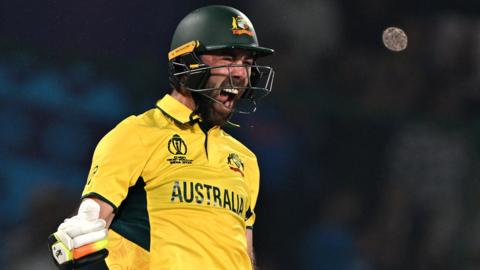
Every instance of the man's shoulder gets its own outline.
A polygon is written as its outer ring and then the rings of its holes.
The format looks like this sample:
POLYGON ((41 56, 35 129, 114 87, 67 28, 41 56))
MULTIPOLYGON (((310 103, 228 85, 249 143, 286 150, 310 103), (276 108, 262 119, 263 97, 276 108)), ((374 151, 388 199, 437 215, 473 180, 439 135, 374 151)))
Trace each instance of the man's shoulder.
POLYGON ((153 127, 157 128, 167 126, 168 122, 166 118, 162 112, 156 108, 152 108, 142 113, 135 115, 131 115, 126 118, 119 123, 115 128, 123 128, 127 129, 132 128, 137 129, 153 127))
POLYGON ((244 144, 236 138, 222 129, 221 133, 224 138, 228 141, 229 145, 237 149, 244 155, 251 158, 256 160, 256 157, 255 153, 251 150, 244 144))
POLYGON ((134 139, 135 137, 143 139, 150 136, 165 127, 168 126, 168 122, 165 118, 163 114, 158 109, 152 108, 140 114, 136 115, 131 115, 125 118, 121 121, 105 135, 104 139, 115 138, 125 138, 130 137, 130 139, 134 139))

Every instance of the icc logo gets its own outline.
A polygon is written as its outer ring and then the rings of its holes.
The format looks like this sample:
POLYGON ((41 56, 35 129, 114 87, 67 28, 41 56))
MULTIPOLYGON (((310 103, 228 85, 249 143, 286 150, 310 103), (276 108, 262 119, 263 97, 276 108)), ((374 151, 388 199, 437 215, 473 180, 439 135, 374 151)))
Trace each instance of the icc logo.
POLYGON ((184 141, 183 140, 179 135, 176 134, 172 136, 168 143, 168 149, 171 154, 176 155, 186 155, 187 151, 187 147, 184 141))

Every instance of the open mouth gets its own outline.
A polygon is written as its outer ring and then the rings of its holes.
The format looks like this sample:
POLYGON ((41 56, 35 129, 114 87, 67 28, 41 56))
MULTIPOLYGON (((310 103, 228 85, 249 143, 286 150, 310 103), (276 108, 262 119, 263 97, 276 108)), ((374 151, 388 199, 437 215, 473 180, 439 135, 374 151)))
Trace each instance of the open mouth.
POLYGON ((219 97, 219 101, 226 107, 230 109, 234 108, 233 107, 234 101, 236 97, 239 93, 239 90, 235 88, 223 88, 220 93, 219 97))
POLYGON ((234 95, 233 96, 233 97, 237 95, 239 92, 239 90, 235 88, 226 88, 222 89, 222 94, 234 95))

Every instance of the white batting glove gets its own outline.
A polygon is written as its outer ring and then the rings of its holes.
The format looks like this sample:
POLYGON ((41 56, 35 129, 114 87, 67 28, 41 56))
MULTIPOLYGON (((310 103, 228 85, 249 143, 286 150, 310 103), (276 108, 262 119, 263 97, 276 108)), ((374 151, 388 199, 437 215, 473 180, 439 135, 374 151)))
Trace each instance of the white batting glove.
POLYGON ((91 199, 84 199, 81 204, 77 215, 71 218, 67 218, 58 228, 57 232, 53 233, 49 238, 49 244, 55 264, 62 269, 71 269, 99 261, 109 255, 106 249, 107 239, 107 232, 105 220, 99 218, 100 214, 100 205, 91 199))

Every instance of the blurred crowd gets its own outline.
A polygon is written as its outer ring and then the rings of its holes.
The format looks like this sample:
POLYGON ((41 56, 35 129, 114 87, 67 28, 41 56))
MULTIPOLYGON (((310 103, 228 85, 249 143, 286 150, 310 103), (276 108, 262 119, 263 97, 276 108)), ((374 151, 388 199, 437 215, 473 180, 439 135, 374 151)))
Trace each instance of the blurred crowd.
MULTIPOLYGON (((251 116, 234 118, 243 128, 227 131, 239 138, 258 155, 261 169, 261 188, 254 236, 259 269, 381 270, 476 269, 480 266, 480 93, 480 13, 475 13, 475 2, 460 1, 456 7, 450 7, 443 1, 414 5, 415 1, 406 1, 402 7, 391 1, 311 1, 263 0, 233 5, 245 11, 254 23, 261 43, 276 49, 276 56, 262 63, 273 65, 277 72, 272 94, 260 102, 258 112, 251 116), (388 51, 381 43, 382 30, 392 25, 402 28, 410 38, 407 50, 400 52, 388 51)), ((142 59, 132 63, 119 56, 84 58, 82 54, 53 59, 31 48, 0 43, 0 208, 4 218, 0 219, 1 236, 0 263, 8 269, 53 269, 46 247, 46 238, 64 218, 74 212, 86 177, 93 150, 98 140, 120 120, 131 114, 138 114, 154 106, 156 100, 168 90, 165 59, 142 59)), ((178 14, 178 20, 169 20, 165 27, 173 28, 183 14, 178 14)), ((183 5, 186 12, 200 5, 188 2, 183 5)), ((170 37, 166 36, 158 42, 167 49, 170 37)))

